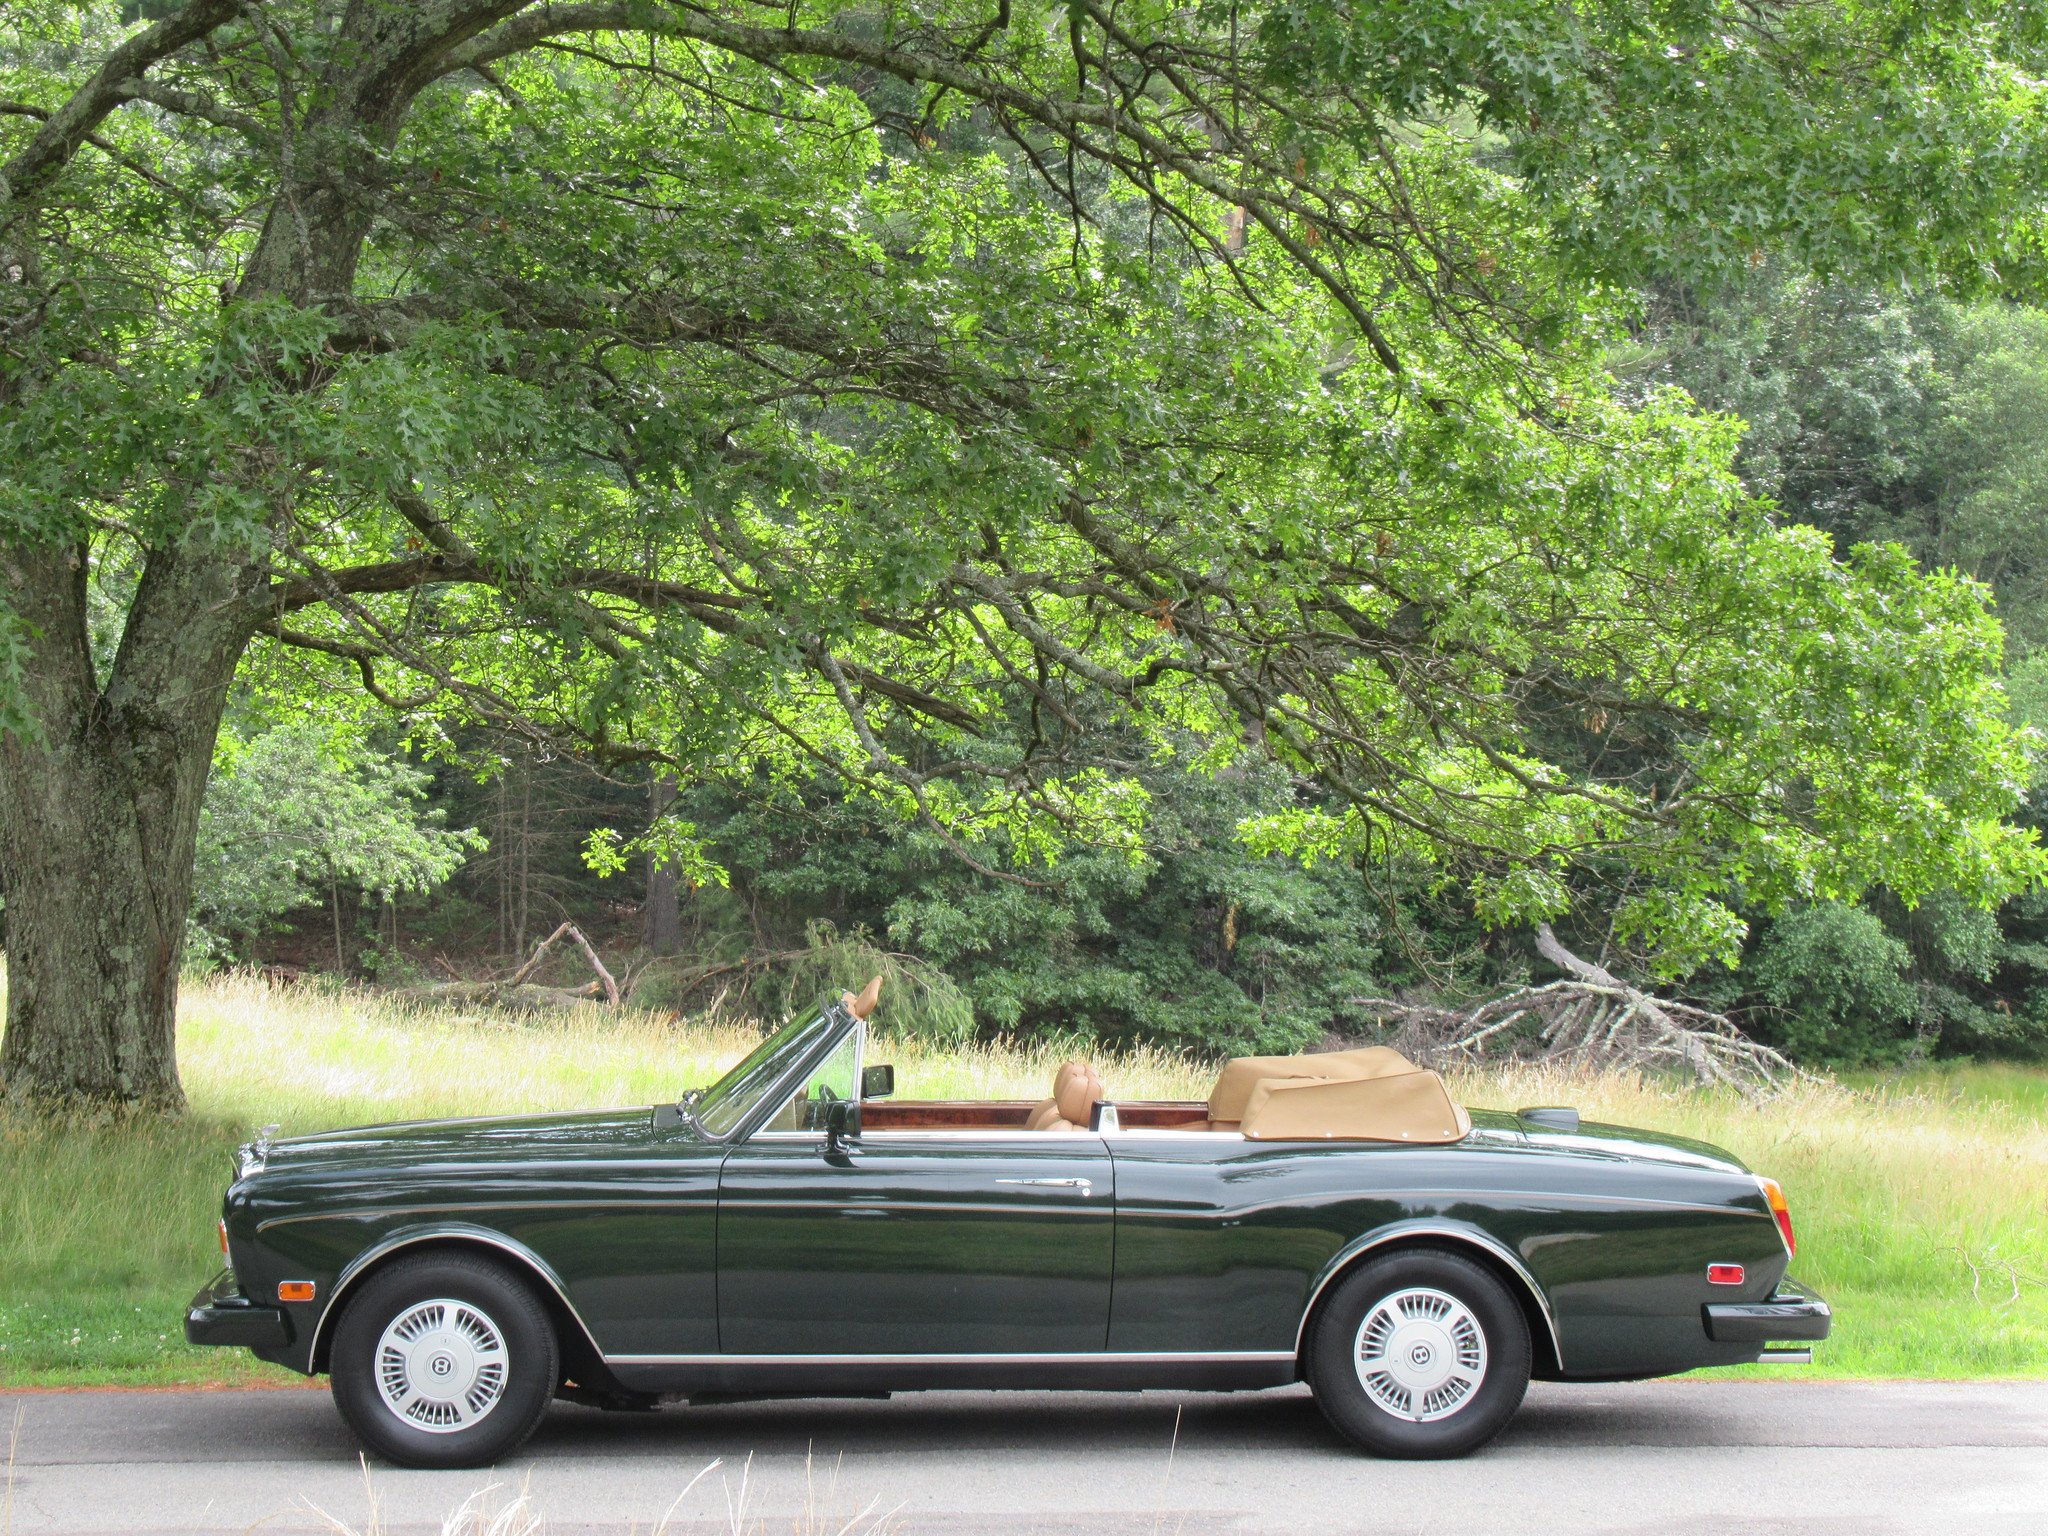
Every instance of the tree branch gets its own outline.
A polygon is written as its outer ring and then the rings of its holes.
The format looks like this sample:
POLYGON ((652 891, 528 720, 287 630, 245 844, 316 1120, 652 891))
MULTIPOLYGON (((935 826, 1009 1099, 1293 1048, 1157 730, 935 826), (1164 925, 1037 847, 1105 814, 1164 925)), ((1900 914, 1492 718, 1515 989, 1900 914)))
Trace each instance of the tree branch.
POLYGON ((303 579, 272 584, 263 598, 263 612, 279 616, 326 602, 334 592, 355 595, 402 592, 441 582, 468 583, 487 579, 479 566, 460 564, 439 551, 401 559, 343 568, 323 573, 320 580, 303 579))
POLYGON ((42 127, 0 172, 0 225, 12 221, 54 181, 103 119, 129 97, 125 87, 163 59, 202 38, 234 18, 240 10, 240 0, 190 0, 182 9, 127 39, 108 54, 95 74, 45 120, 42 127))
POLYGON ((221 106, 208 98, 142 79, 128 79, 116 89, 121 100, 146 102, 176 115, 195 118, 242 135, 258 143, 269 143, 274 137, 272 131, 258 119, 221 106))
POLYGON ((753 27, 682 7, 656 11, 631 0, 552 6, 518 16, 447 53, 441 64, 444 71, 472 69, 529 49, 554 36, 575 32, 634 31, 693 39, 771 67, 787 57, 830 59, 871 69, 911 83, 939 86, 1048 129, 1077 152, 1111 169, 1155 203, 1161 197, 1145 168, 1163 166, 1229 206, 1243 208, 1344 308, 1365 335, 1377 362, 1398 377, 1403 366, 1373 316, 1342 276, 1287 227, 1286 218, 1316 219, 1316 211, 1220 174, 1208 150, 1184 148, 1132 111, 1107 103, 1055 99, 978 71, 961 59, 888 46, 854 33, 814 29, 753 27), (1132 145, 1143 157, 1136 161, 1087 136, 1091 127, 1132 145))
POLYGON ((387 658, 386 653, 363 645, 286 628, 280 620, 260 625, 257 632, 291 647, 328 655, 350 661, 357 666, 364 689, 385 706, 401 713, 423 707, 445 691, 438 686, 420 694, 408 696, 393 695, 379 684, 375 668, 377 661, 387 658))

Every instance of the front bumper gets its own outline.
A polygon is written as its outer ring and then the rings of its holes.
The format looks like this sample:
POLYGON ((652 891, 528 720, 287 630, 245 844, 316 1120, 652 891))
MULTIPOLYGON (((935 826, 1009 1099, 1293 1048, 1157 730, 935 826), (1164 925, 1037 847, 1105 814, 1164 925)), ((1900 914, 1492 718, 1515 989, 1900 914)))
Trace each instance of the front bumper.
POLYGON ((231 1272, 224 1271, 196 1295, 187 1308, 184 1330, 188 1344, 199 1345, 232 1346, 276 1350, 291 1342, 291 1328, 281 1307, 259 1305, 242 1294, 231 1272))
POLYGON ((1786 1280, 1772 1297, 1763 1302, 1708 1304, 1703 1307, 1706 1334, 1716 1342, 1764 1344, 1782 1342, 1808 1342, 1826 1339, 1831 1329, 1832 1312, 1827 1302, 1786 1280))

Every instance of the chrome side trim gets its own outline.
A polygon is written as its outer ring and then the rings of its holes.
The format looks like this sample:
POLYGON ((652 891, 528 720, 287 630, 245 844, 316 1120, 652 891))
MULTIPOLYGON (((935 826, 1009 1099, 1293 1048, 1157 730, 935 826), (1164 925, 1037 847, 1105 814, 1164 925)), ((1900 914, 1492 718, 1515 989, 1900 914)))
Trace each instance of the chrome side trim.
POLYGON ((395 1217, 416 1217, 460 1212, 484 1214, 513 1211, 573 1210, 578 1211, 663 1209, 716 1209, 715 1192, 708 1192, 700 1197, 673 1199, 604 1198, 594 1199, 509 1201, 480 1204, 476 1201, 320 1210, 268 1218, 258 1224, 258 1234, 279 1227, 306 1222, 389 1219, 395 1217))
POLYGON ((1521 1280, 1543 1316, 1553 1347, 1553 1357, 1562 1369, 1562 1349, 1556 1321, 1546 1294, 1521 1259, 1497 1240, 1478 1230, 1431 1222, 1417 1222, 1382 1231, 1347 1246, 1333 1259, 1312 1291, 1297 1329, 1295 1352, 1298 1357, 1304 1344, 1307 1324, 1323 1291, 1357 1258, 1377 1248, 1416 1238, 1441 1238, 1479 1248, 1507 1265, 1521 1280))
POLYGON ((338 1276, 312 1333, 307 1362, 309 1372, 318 1357, 329 1319, 336 1315, 336 1308, 358 1278, 381 1259, 404 1248, 430 1242, 460 1242, 496 1248, 515 1259, 525 1269, 545 1282, 584 1336, 594 1354, 602 1355, 602 1350, 551 1268, 533 1251, 500 1234, 465 1226, 445 1225, 431 1230, 411 1232, 390 1238, 358 1255, 338 1276))
POLYGON ((959 1127, 864 1129, 856 1145, 891 1145, 900 1142, 913 1143, 938 1140, 954 1140, 995 1143, 1011 1143, 1044 1150, 1072 1149, 1077 1152, 1102 1151, 1106 1146, 1100 1133, 1084 1132, 1049 1133, 1016 1127, 963 1126, 959 1127))
POLYGON ((1177 1140, 1194 1139, 1212 1143, 1244 1143, 1248 1140, 1241 1131, 1196 1129, 1176 1127, 1119 1126, 1114 1131, 1104 1133, 1141 1142, 1153 1140, 1177 1140))
MULTIPOLYGON (((1054 1215, 1091 1217, 1098 1222, 1109 1219, 1114 1213, 1100 1201, 1089 1207, 1076 1202, 1032 1204, 1026 1196, 1011 1202, 938 1201, 924 1202, 877 1196, 870 1199, 825 1206, 838 1216, 928 1215, 938 1213, 983 1215, 1038 1220, 1054 1215)), ((795 1213, 815 1216, 826 1202, 796 1198, 725 1199, 720 1209, 795 1213)), ((1080 1199, 1088 1198, 1084 1190, 1080 1199)))
MULTIPOLYGON (((1101 1132, 1077 1132, 1045 1133, 1016 1127, 983 1127, 895 1128, 865 1129, 846 1143, 851 1148, 892 1146, 900 1142, 913 1143, 948 1140, 1017 1145, 1043 1150, 1071 1149, 1078 1151, 1107 1149, 1101 1132)), ((823 1131, 763 1131, 748 1137, 748 1143, 793 1142, 823 1143, 823 1131)), ((1163 1136, 1180 1134, 1168 1131, 1119 1133, 1163 1136)), ((1190 1133, 1221 1137, 1224 1133, 1190 1133)))
POLYGON ((1281 1363, 1294 1360, 1295 1355, 1286 1351, 1245 1351, 1237 1352, 1068 1352, 1034 1353, 868 1354, 740 1354, 606 1355, 606 1365, 642 1366, 655 1365, 854 1365, 979 1364, 1005 1365, 1098 1363, 1105 1364, 1281 1363))
MULTIPOLYGON (((1244 1143, 1247 1139, 1237 1131, 1210 1131, 1121 1126, 1093 1132, 1063 1132, 1056 1135, 1014 1127, 958 1126, 930 1128, 886 1127, 864 1129, 854 1145, 951 1139, 981 1142, 1016 1142, 1036 1147, 1095 1146, 1115 1145, 1127 1138, 1140 1142, 1175 1139, 1196 1139, 1213 1144, 1244 1143), (1119 1138, 1119 1142, 1105 1142, 1108 1136, 1119 1138)), ((822 1140, 820 1132, 758 1131, 748 1141, 793 1140, 822 1140)), ((1347 1146, 1357 1146, 1363 1143, 1343 1143, 1347 1146)))
MULTIPOLYGON (((1470 1185, 1457 1188, 1402 1187, 1402 1196, 1413 1201, 1467 1202, 1491 1198, 1511 1201, 1538 1198, 1546 1202, 1576 1203, 1604 1210, 1627 1209, 1683 1211, 1716 1216, 1749 1216, 1755 1214, 1748 1207, 1630 1197, 1561 1193, 1546 1188, 1496 1189, 1470 1185)), ((1120 1207, 1121 1216, 1155 1221, 1174 1220, 1213 1220, 1217 1212, 1207 1209, 1185 1211, 1134 1204, 1120 1207)), ((1233 1217, 1300 1208, 1297 1198, 1278 1198, 1272 1200, 1230 1206, 1227 1213, 1233 1217)))

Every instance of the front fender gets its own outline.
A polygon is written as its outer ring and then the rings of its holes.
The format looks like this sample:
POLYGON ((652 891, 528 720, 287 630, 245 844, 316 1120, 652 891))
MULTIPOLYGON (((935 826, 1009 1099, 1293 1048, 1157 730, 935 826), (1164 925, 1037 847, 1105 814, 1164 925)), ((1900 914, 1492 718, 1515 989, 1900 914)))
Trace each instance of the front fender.
POLYGON ((489 1251, 505 1257, 537 1283, 581 1333, 594 1356, 603 1354, 583 1319, 569 1299, 565 1285, 550 1264, 527 1245, 503 1233, 474 1223, 444 1220, 409 1225, 392 1230, 352 1259, 336 1278, 313 1326, 306 1332, 303 1361, 286 1361, 310 1375, 324 1370, 342 1305, 357 1284, 398 1253, 428 1246, 489 1251))

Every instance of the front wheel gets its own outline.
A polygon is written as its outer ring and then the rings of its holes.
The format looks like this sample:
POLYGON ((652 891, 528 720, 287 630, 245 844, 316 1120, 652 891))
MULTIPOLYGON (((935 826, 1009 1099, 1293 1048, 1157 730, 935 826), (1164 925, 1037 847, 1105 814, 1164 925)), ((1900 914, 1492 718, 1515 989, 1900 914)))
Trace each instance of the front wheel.
POLYGON ((558 1376, 558 1345, 547 1313, 526 1285, 495 1262, 473 1256, 443 1254, 403 1260, 374 1275, 350 1299, 336 1331, 330 1364, 332 1394, 343 1418, 366 1446, 397 1465, 461 1469, 488 1464, 514 1452, 530 1435, 549 1406, 558 1376))
POLYGON ((1442 1250, 1394 1252, 1368 1262, 1339 1282, 1318 1313, 1307 1351, 1307 1373, 1317 1404, 1331 1424, 1365 1450, 1388 1458, 1433 1459, 1462 1456, 1487 1443, 1503 1428, 1523 1399, 1531 1372, 1531 1345, 1527 1323, 1514 1297, 1492 1273, 1473 1261, 1442 1250))

